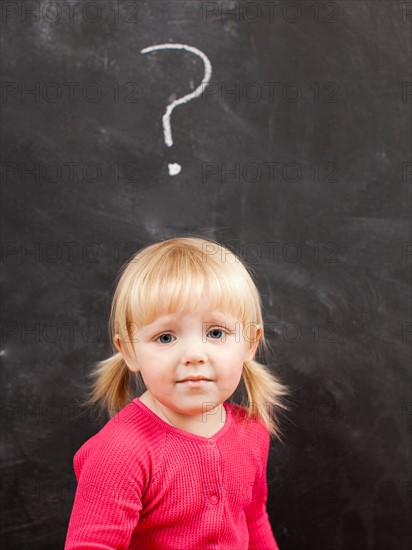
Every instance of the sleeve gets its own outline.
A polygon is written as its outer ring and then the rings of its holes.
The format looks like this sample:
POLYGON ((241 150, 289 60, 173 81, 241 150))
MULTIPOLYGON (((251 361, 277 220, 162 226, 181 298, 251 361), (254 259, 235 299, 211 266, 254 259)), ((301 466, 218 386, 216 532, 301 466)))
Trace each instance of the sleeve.
POLYGON ((280 550, 273 534, 266 507, 268 494, 267 477, 266 471, 267 467, 270 439, 269 433, 265 425, 265 435, 262 446, 261 467, 257 480, 253 488, 253 492, 250 504, 246 511, 246 520, 248 525, 249 535, 249 550, 280 550))
POLYGON ((78 483, 65 542, 64 550, 113 550, 127 550, 132 534, 138 522, 142 506, 141 499, 145 485, 145 469, 136 460, 130 459, 133 455, 126 445, 122 446, 118 443, 111 443, 99 447, 90 453, 82 465, 78 455, 74 457, 74 468, 78 483))

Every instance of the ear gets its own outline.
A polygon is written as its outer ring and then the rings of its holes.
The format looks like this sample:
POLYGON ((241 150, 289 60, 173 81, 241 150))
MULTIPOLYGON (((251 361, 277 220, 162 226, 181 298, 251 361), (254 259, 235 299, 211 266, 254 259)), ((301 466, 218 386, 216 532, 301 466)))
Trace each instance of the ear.
POLYGON ((257 324, 255 325, 254 336, 250 337, 249 348, 246 353, 245 358, 245 362, 251 361, 254 358, 262 333, 261 325, 257 324))
POLYGON ((139 369, 135 360, 131 359, 129 355, 128 356, 124 347, 124 344, 118 334, 116 334, 113 339, 113 342, 115 346, 118 351, 122 356, 127 365, 130 370, 135 372, 139 371, 139 369))

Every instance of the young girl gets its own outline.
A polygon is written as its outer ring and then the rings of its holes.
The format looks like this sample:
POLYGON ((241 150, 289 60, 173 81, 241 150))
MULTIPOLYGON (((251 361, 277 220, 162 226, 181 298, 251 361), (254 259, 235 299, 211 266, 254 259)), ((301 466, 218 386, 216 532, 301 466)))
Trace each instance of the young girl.
POLYGON ((270 412, 272 406, 288 409, 281 398, 289 392, 265 366, 253 360, 258 347, 268 350, 264 338, 260 296, 248 270, 235 254, 212 240, 189 236, 156 243, 138 252, 123 268, 113 299, 110 322, 111 336, 117 352, 110 358, 99 363, 92 375, 96 378, 86 405, 98 404, 101 411, 108 411, 110 419, 99 432, 84 443, 74 456, 74 469, 78 483, 64 550, 115 549, 150 550, 278 550, 266 509, 267 494, 266 471, 271 434, 280 439, 279 422, 270 412), (229 398, 243 387, 245 403, 228 402, 229 398), (135 398, 134 384, 144 392, 135 398))

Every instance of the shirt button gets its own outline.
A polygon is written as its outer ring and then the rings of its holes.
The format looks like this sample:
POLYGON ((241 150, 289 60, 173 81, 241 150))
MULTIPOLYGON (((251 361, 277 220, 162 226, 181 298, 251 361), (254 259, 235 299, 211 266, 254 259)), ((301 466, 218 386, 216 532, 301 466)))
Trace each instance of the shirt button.
POLYGON ((212 495, 210 498, 210 502, 213 504, 217 504, 219 500, 217 495, 212 495))
POLYGON ((208 442, 209 445, 211 446, 215 446, 215 441, 213 439, 209 439, 208 442))

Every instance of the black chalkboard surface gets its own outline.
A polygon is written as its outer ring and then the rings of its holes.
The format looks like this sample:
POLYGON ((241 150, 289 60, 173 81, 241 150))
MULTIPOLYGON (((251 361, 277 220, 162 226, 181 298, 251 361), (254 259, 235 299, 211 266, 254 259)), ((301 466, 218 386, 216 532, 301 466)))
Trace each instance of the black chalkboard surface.
POLYGON ((141 247, 174 236, 194 234, 215 238, 241 255, 256 273, 263 300, 266 336, 272 348, 271 367, 292 389, 292 412, 283 421, 286 446, 272 442, 268 468, 268 512, 280 550, 406 550, 412 543, 407 517, 410 513, 411 455, 411 221, 411 3, 398 1, 244 1, 222 2, 182 1, 61 2, 20 0, 1 4, 2 56, 2 320, 2 547, 9 550, 63 548, 76 485, 72 462, 75 451, 102 426, 79 409, 80 390, 93 364, 110 354, 107 326, 113 284, 123 263, 141 247), (175 106, 170 113, 170 134, 163 128, 167 106, 175 106), (172 103, 200 88, 202 93, 182 103, 172 103))

